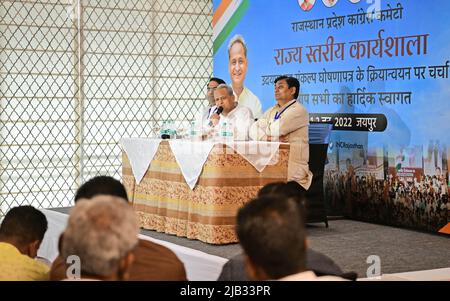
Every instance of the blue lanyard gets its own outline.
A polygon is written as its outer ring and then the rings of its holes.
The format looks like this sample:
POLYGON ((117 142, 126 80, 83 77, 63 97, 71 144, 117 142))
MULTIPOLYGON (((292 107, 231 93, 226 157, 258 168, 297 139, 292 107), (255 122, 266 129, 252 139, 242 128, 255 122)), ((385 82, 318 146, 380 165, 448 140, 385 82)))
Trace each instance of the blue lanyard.
POLYGON ((296 102, 295 101, 293 102, 286 107, 280 112, 276 112, 274 119, 274 121, 278 120, 284 112, 285 111, 292 105, 296 102))

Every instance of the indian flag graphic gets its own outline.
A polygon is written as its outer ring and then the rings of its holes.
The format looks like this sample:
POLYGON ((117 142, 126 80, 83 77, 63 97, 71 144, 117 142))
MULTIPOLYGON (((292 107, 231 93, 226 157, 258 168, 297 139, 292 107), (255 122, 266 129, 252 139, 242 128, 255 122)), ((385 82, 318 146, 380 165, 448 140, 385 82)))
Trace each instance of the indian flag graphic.
POLYGON ((250 0, 222 0, 221 2, 213 14, 213 19, 212 23, 213 27, 213 53, 214 55, 228 37, 233 29, 240 21, 247 10, 249 6, 250 0))

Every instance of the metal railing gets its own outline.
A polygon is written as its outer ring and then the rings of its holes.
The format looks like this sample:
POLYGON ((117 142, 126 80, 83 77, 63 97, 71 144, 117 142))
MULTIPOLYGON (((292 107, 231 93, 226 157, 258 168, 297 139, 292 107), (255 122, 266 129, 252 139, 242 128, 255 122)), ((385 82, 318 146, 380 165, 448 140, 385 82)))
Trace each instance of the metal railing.
POLYGON ((150 136, 158 125, 165 119, 180 121, 191 120, 205 103, 205 85, 212 72, 212 29, 211 24, 212 0, 68 0, 15 1, 1 0, 0 6, 0 217, 12 207, 23 204, 30 204, 41 208, 70 206, 76 189, 87 179, 100 174, 121 178, 121 149, 118 143, 122 137, 150 136))

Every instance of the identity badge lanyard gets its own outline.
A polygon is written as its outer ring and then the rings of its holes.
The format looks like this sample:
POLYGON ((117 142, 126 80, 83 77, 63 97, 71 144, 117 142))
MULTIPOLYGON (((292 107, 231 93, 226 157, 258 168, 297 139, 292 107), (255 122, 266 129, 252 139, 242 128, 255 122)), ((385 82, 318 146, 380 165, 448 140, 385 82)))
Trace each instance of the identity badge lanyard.
POLYGON ((296 102, 295 101, 293 102, 286 107, 280 112, 276 112, 274 119, 274 121, 278 120, 284 112, 285 111, 292 105, 296 102))

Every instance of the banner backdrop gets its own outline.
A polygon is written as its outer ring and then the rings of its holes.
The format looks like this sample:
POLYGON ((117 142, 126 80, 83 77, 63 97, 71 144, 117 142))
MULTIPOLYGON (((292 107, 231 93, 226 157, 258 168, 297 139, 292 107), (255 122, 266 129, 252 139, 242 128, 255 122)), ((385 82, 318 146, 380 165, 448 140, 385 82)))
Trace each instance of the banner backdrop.
POLYGON ((333 128, 326 168, 325 191, 329 215, 342 215, 361 220, 448 233, 450 203, 448 193, 450 183, 448 175, 449 166, 450 118, 450 82, 448 77, 450 61, 450 0, 419 1, 412 0, 213 0, 214 75, 234 85, 239 81, 258 99, 264 111, 275 104, 274 81, 278 75, 290 75, 299 79, 301 86, 298 100, 309 110, 311 122, 333 123, 333 128), (236 34, 243 36, 247 49, 246 60, 237 63, 229 61, 228 44, 236 34))

